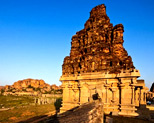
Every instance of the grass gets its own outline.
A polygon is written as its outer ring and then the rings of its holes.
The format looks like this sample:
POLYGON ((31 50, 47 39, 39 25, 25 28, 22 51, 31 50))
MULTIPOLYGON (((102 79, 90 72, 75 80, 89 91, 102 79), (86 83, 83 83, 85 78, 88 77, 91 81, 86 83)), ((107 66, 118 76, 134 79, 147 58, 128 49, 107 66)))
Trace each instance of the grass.
POLYGON ((53 104, 48 104, 44 105, 34 105, 28 106, 17 108, 11 110, 5 111, 0 112, 0 122, 12 122, 25 120, 33 117, 44 115, 44 114, 55 110, 55 108, 53 104))
POLYGON ((10 95, 6 96, 0 95, 0 108, 3 108, 1 107, 5 108, 9 108, 19 106, 17 107, 27 105, 33 103, 34 103, 34 97, 28 96, 16 96, 10 95))
MULTIPOLYGON (((39 116, 42 116, 46 114, 47 113, 54 111, 56 108, 54 107, 56 107, 54 103, 52 104, 38 105, 34 105, 34 97, 28 96, 13 96, 9 95, 11 96, 0 96, 0 105, 1 103, 3 107, 8 108, 14 107, 15 108, 5 111, 0 111, 0 123, 8 122, 9 123, 23 121, 27 120, 27 119, 39 116)), ((58 104, 59 106, 59 103, 58 104)))

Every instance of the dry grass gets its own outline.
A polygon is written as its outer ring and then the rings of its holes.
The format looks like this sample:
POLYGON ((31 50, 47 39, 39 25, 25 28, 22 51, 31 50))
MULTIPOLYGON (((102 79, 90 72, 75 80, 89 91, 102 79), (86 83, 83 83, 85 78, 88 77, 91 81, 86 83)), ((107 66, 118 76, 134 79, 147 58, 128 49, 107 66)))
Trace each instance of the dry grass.
POLYGON ((7 100, 7 97, 2 97, 1 95, 0 99, 1 98, 0 100, 4 99, 6 99, 2 101, 4 102, 0 102, 2 104, 6 106, 6 107, 10 107, 12 106, 15 108, 5 111, 0 111, 0 123, 10 123, 15 122, 24 121, 30 118, 43 116, 44 115, 47 113, 51 112, 55 110, 55 108, 54 104, 37 105, 32 104, 32 100, 26 97, 26 98, 25 100, 25 97, 19 97, 21 99, 17 99, 18 97, 12 98, 14 97, 9 96, 7 100), (11 103, 10 99, 14 99, 12 103, 11 103), (21 103, 18 102, 24 102, 24 105, 21 103), (18 105, 19 103, 19 107, 18 105), (26 100, 27 99, 27 102, 26 100))
POLYGON ((53 104, 47 104, 45 105, 36 105, 36 106, 34 105, 28 106, 17 108, 11 110, 5 111, 0 112, 0 122, 10 122, 21 121, 34 117, 44 115, 44 114, 52 111, 56 109, 55 108, 53 104))

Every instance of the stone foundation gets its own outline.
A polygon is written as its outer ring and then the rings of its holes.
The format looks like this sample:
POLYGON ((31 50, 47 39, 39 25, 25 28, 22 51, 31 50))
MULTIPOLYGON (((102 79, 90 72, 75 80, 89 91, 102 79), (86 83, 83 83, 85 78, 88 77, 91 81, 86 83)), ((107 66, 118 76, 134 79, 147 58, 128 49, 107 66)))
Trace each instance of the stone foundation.
POLYGON ((81 74, 77 76, 63 76, 59 79, 62 81, 63 93, 63 104, 61 110, 61 112, 63 112, 85 103, 90 102, 98 98, 101 98, 104 105, 104 110, 106 114, 110 114, 111 113, 120 115, 124 115, 139 116, 136 112, 135 104, 138 102, 140 104, 146 103, 146 100, 143 100, 142 97, 141 97, 145 91, 142 89, 139 94, 138 90, 134 91, 137 84, 137 79, 140 75, 138 70, 130 71, 129 70, 119 74, 115 74, 93 73, 89 73, 81 74), (142 95, 140 97, 142 100, 139 101, 139 96, 138 98, 134 95, 140 95, 138 94, 142 95))

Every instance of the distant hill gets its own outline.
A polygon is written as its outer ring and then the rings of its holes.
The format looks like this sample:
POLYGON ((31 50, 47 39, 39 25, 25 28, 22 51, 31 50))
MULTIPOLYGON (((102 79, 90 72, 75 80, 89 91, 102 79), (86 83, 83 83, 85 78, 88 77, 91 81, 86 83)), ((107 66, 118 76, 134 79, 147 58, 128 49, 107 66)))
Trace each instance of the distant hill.
POLYGON ((59 90, 63 88, 62 87, 61 85, 59 86, 58 86, 54 84, 52 86, 51 84, 51 89, 55 90, 59 90))
POLYGON ((0 86, 0 90, 4 88, 4 86, 0 86))
POLYGON ((47 93, 45 94, 50 93, 55 93, 60 90, 60 93, 61 91, 62 93, 61 88, 60 86, 56 86, 54 83, 54 85, 50 85, 46 83, 45 82, 44 80, 32 79, 29 78, 29 79, 20 80, 16 82, 15 81, 13 85, 7 85, 3 87, 4 91, 7 94, 5 95, 14 93, 18 94, 17 93, 25 92, 23 93, 27 94, 25 93, 29 94, 38 93, 36 94, 42 93, 40 94, 45 93, 43 94, 47 93))

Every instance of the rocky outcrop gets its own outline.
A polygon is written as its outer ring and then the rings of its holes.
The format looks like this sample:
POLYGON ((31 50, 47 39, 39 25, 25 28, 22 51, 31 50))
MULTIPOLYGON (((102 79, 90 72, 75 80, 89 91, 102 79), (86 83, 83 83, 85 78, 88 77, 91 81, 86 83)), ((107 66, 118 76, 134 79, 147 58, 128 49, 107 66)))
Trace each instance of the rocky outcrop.
POLYGON ((90 13, 90 17, 87 21, 84 26, 84 29, 76 33, 72 38, 70 56, 66 56, 63 63, 62 68, 63 73, 62 74, 66 76, 69 75, 92 72, 100 72, 119 73, 123 68, 123 70, 130 69, 130 70, 135 68, 134 66, 131 58, 126 51, 123 46, 123 41, 124 43, 123 36, 124 28, 122 24, 120 24, 113 26, 114 25, 110 23, 110 20, 106 13, 106 8, 104 4, 102 4, 92 9, 90 13))
POLYGON ((20 80, 16 82, 15 81, 13 85, 6 85, 4 88, 5 92, 12 92, 18 94, 19 92, 24 93, 26 92, 26 95, 29 91, 31 95, 32 94, 35 92, 39 92, 36 94, 42 93, 46 93, 51 91, 51 88, 49 84, 45 83, 45 82, 44 80, 30 79, 23 79, 25 80, 20 80))
POLYGON ((26 79, 24 80, 20 80, 16 82, 12 85, 12 88, 19 89, 20 90, 24 88, 40 88, 41 89, 45 88, 47 88, 45 89, 49 91, 50 89, 50 85, 46 83, 45 82, 44 80, 30 79, 26 79))
POLYGON ((4 87, 4 86, 0 86, 0 90, 5 88, 4 87))
POLYGON ((54 84, 52 86, 51 84, 51 89, 56 90, 61 90, 62 89, 61 85, 59 86, 58 86, 54 84))
POLYGON ((8 85, 4 86, 4 95, 12 94, 13 95, 32 95, 47 94, 61 94, 62 92, 61 86, 58 86, 54 84, 52 85, 50 85, 46 83, 45 82, 44 80, 32 79, 23 79, 25 80, 20 80, 16 82, 15 81, 13 85, 8 85))

